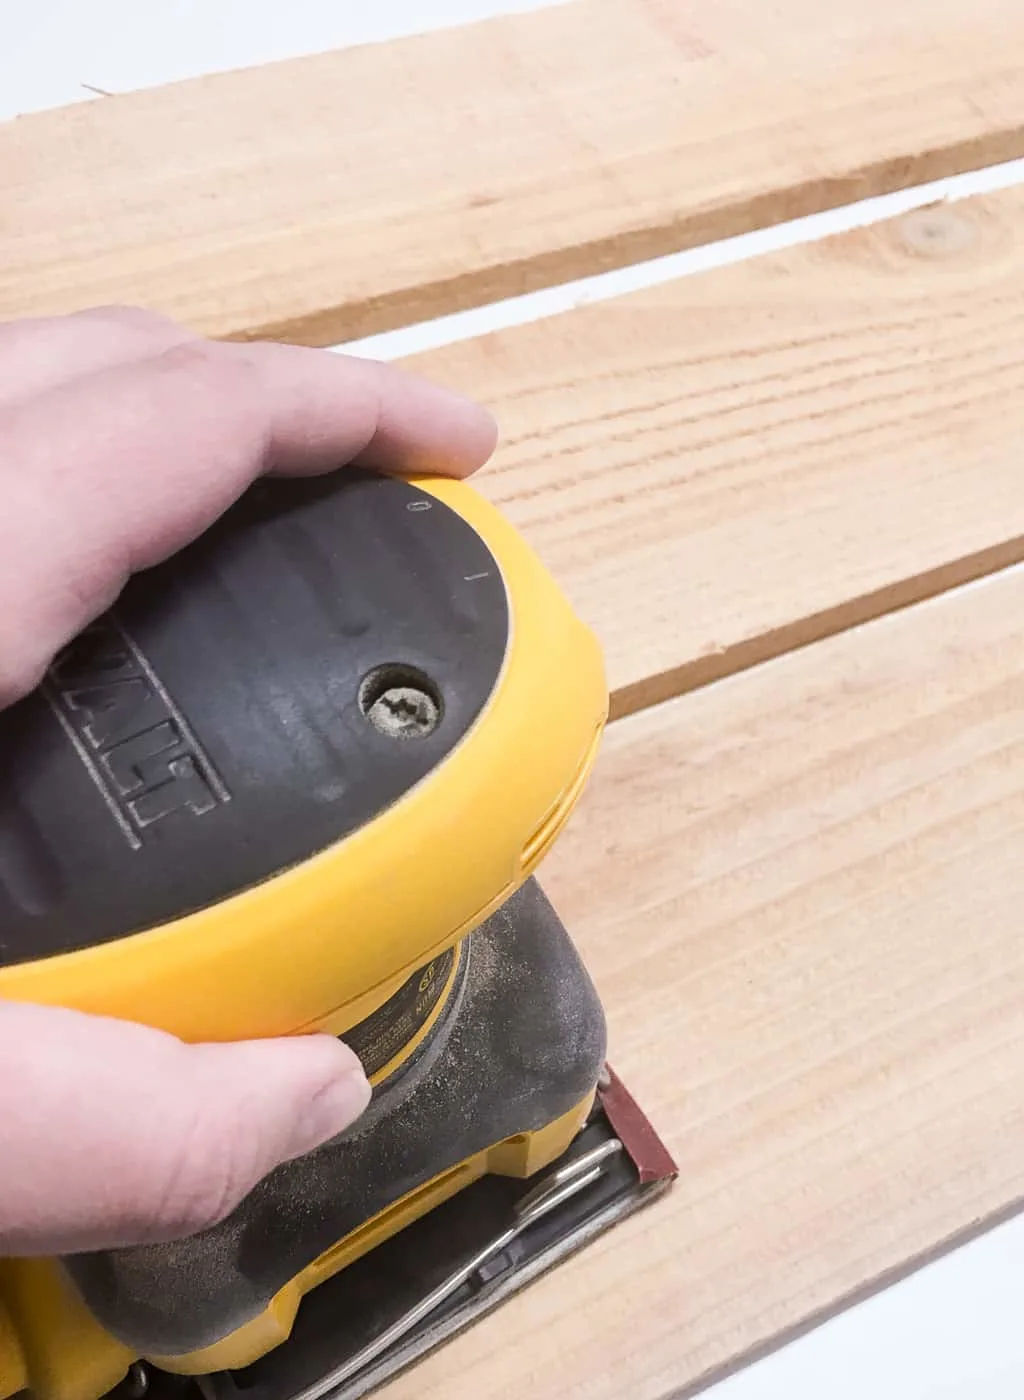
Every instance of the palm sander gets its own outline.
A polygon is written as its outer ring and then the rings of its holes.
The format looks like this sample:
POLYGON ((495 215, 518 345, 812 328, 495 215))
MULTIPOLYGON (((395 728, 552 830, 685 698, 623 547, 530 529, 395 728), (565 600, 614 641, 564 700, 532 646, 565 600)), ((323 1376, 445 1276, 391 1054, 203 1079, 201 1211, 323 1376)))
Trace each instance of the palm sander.
POLYGON ((307 1400, 364 1395, 668 1185, 676 1167, 605 1059, 606 1025, 594 986, 533 874, 573 809, 594 760, 608 707, 600 650, 527 545, 470 486, 438 478, 394 478, 351 470, 315 480, 260 482, 190 549, 131 581, 115 607, 64 649, 35 693, 0 717, 0 995, 148 1023, 193 1043, 322 1031, 342 1037, 359 1055, 375 1090, 365 1116, 338 1139, 270 1173, 228 1218, 182 1241, 49 1260, 0 1258, 0 1398, 28 1391, 43 1400, 135 1400, 190 1391, 208 1400, 307 1400))

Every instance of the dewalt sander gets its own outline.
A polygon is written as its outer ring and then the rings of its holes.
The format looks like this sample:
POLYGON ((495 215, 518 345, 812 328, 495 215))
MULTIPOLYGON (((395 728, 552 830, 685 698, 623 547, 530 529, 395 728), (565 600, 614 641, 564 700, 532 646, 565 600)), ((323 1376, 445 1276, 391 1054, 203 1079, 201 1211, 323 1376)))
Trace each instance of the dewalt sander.
POLYGON ((350 470, 310 481, 264 480, 181 555, 131 580, 115 607, 65 648, 36 692, 0 716, 0 995, 146 1023, 193 1043, 329 1031, 358 1053, 375 1091, 365 1115, 340 1137, 271 1173, 224 1222, 182 1241, 49 1260, 0 1259, 0 1398, 27 1391, 43 1400, 130 1400, 189 1392, 204 1400, 316 1400, 364 1395, 672 1182, 676 1166, 606 1061, 606 1025, 595 989, 533 874, 574 807, 594 760, 608 707, 600 649, 524 541, 469 485, 438 478, 397 478, 350 470))

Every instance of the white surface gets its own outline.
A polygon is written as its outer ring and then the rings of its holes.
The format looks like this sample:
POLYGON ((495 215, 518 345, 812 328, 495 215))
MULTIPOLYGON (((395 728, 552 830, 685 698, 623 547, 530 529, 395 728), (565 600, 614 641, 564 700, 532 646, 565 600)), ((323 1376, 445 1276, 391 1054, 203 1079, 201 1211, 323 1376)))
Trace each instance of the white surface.
POLYGON ((1024 1342, 1022 1338, 1022 1270, 1024 1266, 1024 1222, 1017 1220, 993 1231, 843 1314, 705 1392, 706 1400, 1020 1400, 1024 1390, 1024 1342))
MULTIPOLYGON (((541 8, 540 0, 249 0, 0 0, 0 118, 93 97, 83 85, 121 91, 476 19, 494 13, 541 8)), ((1024 1219, 1015 1219, 711 1389, 710 1400, 1023 1400, 1024 1384, 1024 1219)), ((1022 164, 886 199, 631 269, 348 347, 383 357, 562 311, 577 305, 866 222, 942 197, 956 197, 1024 179, 1022 164)))
POLYGON ((21 0, 0 0, 0 119, 96 97, 90 88, 112 93, 131 90, 430 29, 449 27, 494 15, 543 8, 549 0, 403 0, 217 0, 21 0))

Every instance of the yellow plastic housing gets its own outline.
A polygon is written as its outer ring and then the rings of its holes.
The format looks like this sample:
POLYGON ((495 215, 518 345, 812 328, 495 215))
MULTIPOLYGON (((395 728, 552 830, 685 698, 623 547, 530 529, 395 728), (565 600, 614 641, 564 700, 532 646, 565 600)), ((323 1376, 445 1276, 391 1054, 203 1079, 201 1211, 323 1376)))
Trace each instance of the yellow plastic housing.
POLYGON ((323 1028, 340 1035, 384 1002, 414 970, 477 925, 519 886, 543 856, 574 804, 594 757, 608 706, 601 651, 533 552, 495 509, 465 483, 430 477, 415 483, 461 514, 488 545, 504 577, 509 596, 510 640, 504 667, 493 694, 471 730, 438 768, 374 821, 303 863, 204 910, 120 940, 0 969, 0 998, 46 1003, 146 1023, 191 1042, 235 1040, 323 1028))

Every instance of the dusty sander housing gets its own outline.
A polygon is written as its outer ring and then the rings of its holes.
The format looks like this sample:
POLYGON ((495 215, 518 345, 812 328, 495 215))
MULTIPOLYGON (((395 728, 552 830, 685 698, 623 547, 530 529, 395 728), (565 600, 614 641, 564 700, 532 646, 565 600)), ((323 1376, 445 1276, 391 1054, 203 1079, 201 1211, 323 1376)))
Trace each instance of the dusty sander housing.
POLYGON ((182 1242, 53 1260, 0 1260, 0 1398, 29 1387, 43 1400, 98 1400, 142 1357, 169 1375, 209 1375, 253 1366, 290 1336, 302 1297, 486 1175, 528 1178, 563 1155, 591 1117, 606 1048, 602 1008, 575 950, 531 875, 571 812, 595 756, 608 702, 599 648, 534 555, 498 513, 467 485, 440 479, 397 479, 350 471, 314 481, 265 481, 183 554, 131 582, 115 607, 58 656, 40 690, 0 717, 0 995, 145 1022, 196 1043, 327 1030, 356 1048, 376 1088, 368 1113, 344 1136, 272 1173, 224 1223, 182 1242))

